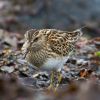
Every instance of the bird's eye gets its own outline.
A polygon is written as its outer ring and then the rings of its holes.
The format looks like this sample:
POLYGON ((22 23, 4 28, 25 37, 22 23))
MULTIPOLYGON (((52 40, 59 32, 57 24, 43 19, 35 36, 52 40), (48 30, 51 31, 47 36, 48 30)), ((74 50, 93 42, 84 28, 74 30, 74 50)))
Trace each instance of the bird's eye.
POLYGON ((37 37, 32 41, 37 42, 38 41, 38 37, 37 37))

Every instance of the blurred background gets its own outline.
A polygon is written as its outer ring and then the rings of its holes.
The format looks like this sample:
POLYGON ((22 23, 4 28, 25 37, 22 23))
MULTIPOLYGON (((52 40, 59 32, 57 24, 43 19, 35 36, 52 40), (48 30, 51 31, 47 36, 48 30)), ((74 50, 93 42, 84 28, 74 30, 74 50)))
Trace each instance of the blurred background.
POLYGON ((53 28, 70 31, 71 29, 71 31, 75 29, 80 28, 84 26, 86 26, 87 27, 83 30, 87 31, 85 33, 89 35, 91 37, 95 37, 100 36, 100 0, 0 0, 0 28, 11 32, 16 32, 24 34, 26 30, 33 28, 38 28, 36 29, 45 28, 53 28))
POLYGON ((0 100, 55 100, 100 100, 100 0, 0 0, 0 100), (86 37, 82 37, 76 44, 76 46, 78 50, 78 54, 76 58, 73 57, 73 59, 69 59, 69 63, 67 62, 65 66, 67 67, 62 70, 61 69, 62 76, 59 72, 55 73, 56 77, 53 74, 53 80, 52 79, 52 74, 54 73, 51 73, 51 77, 49 74, 37 74, 37 70, 34 71, 34 68, 32 68, 31 64, 26 63, 27 61, 22 59, 21 50, 22 46, 25 41, 23 38, 25 32, 30 29, 33 28, 39 29, 46 28, 54 28, 62 30, 71 31, 85 26, 87 27, 83 28, 83 32, 86 37), (58 91, 58 95, 55 90, 56 89, 55 87, 53 92, 52 89, 52 82, 49 80, 53 81, 56 80, 55 82, 55 86, 61 86, 58 91), (46 92, 49 88, 48 89, 49 82, 51 85, 51 91, 46 92), (45 87, 46 91, 41 89, 45 87), (61 78, 62 82, 59 82, 61 78), (88 39, 88 38, 92 38, 93 39, 88 39), (61 76, 60 78, 57 76, 61 76), (66 86, 68 87, 63 87, 66 86))

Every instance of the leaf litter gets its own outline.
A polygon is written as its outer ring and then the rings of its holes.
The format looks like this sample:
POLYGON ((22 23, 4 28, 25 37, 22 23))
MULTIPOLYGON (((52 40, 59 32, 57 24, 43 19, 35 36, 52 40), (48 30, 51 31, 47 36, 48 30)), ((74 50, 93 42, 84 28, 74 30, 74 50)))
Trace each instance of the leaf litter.
POLYGON ((67 99, 80 100, 95 100, 92 98, 100 98, 99 96, 100 88, 100 37, 89 40, 84 37, 81 38, 76 45, 77 49, 77 51, 75 55, 71 56, 64 66, 65 67, 57 70, 50 71, 42 70, 41 70, 32 65, 24 59, 23 58, 23 54, 21 54, 21 48, 24 42, 23 37, 21 34, 17 33, 11 33, 4 30, 0 30, 0 88, 0 99, 3 100, 12 100, 10 99, 19 100, 48 100, 46 99, 53 100, 63 100, 67 99), (7 95, 6 90, 10 91, 7 95), (51 84, 52 88, 48 88, 51 84))

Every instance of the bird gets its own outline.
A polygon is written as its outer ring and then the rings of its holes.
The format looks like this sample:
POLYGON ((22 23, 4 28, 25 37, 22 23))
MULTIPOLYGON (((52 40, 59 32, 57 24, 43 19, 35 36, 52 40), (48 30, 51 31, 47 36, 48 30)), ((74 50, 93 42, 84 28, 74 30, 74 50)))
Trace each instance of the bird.
POLYGON ((25 54, 25 59, 30 63, 35 66, 39 68, 44 68, 48 69, 55 68, 55 69, 62 68, 71 55, 73 55, 73 52, 76 50, 75 43, 79 40, 83 33, 81 30, 82 29, 77 29, 73 31, 64 31, 56 29, 31 29, 27 31, 26 32, 24 36, 25 36, 25 42, 22 47, 22 49, 21 49, 23 54, 25 54))

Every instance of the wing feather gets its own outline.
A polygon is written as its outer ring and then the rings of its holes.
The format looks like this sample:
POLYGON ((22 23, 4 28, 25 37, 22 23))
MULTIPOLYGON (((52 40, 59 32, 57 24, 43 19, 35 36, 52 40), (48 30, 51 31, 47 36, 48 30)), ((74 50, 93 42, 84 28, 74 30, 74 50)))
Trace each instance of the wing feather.
POLYGON ((58 32, 60 33, 54 34, 55 33, 50 34, 49 38, 48 36, 48 41, 49 47, 52 51, 58 54, 63 56, 67 56, 69 52, 73 50, 73 47, 71 42, 70 44, 64 36, 66 34, 64 33, 58 32))

